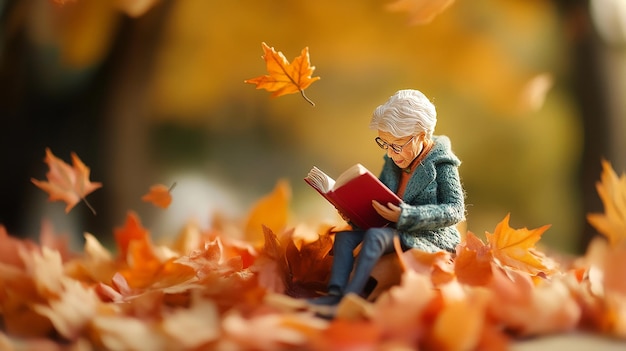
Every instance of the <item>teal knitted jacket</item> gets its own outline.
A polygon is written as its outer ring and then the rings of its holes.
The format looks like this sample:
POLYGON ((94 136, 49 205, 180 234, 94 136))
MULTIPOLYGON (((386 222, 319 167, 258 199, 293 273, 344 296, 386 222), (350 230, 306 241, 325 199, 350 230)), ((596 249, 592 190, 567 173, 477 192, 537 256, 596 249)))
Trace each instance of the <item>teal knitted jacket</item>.
MULTIPOLYGON (((434 252, 443 250, 454 253, 456 248, 460 241, 460 234, 455 225, 465 219, 465 193, 462 187, 458 170, 461 163, 451 150, 450 138, 443 136, 433 136, 434 144, 430 151, 415 169, 413 175, 409 180, 402 200, 400 217, 396 225, 402 244, 406 248, 415 248, 429 252, 434 252)), ((379 177, 382 182, 394 192, 398 190, 401 169, 394 163, 392 159, 385 155, 383 168, 379 177)))

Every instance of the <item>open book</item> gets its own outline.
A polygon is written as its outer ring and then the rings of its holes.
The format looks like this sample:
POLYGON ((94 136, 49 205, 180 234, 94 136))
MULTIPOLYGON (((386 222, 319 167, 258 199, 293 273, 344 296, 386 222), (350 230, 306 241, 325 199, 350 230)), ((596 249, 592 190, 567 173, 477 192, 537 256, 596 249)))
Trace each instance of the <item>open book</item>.
POLYGON ((339 211, 349 218, 352 223, 362 229, 367 229, 371 227, 383 227, 390 223, 376 212, 372 205, 372 200, 376 200, 384 205, 390 202, 396 205, 401 204, 401 199, 387 187, 375 176, 361 164, 356 164, 345 171, 335 180, 316 167, 313 167, 304 180, 315 189, 334 206, 339 211))

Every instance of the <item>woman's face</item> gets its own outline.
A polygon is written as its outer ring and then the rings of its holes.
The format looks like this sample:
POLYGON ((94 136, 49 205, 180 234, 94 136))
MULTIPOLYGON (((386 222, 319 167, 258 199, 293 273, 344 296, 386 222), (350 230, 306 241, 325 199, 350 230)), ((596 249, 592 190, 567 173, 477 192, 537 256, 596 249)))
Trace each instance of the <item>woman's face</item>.
POLYGON ((398 138, 394 136, 390 133, 378 130, 378 137, 387 145, 395 144, 397 146, 401 147, 401 151, 399 153, 394 151, 392 147, 387 147, 387 154, 399 168, 404 168, 408 167, 421 151, 423 147, 423 134, 398 138))

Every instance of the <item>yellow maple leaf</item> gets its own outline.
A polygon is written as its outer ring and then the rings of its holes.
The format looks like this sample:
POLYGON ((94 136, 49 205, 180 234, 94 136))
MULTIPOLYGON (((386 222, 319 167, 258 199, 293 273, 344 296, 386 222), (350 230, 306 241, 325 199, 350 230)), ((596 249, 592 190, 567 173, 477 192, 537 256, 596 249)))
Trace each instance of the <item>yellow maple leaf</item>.
POLYGON ((626 239, 626 175, 622 174, 619 178, 608 161, 602 160, 602 166, 603 170, 600 181, 596 183, 596 188, 604 206, 604 213, 591 213, 587 215, 587 219, 591 225, 595 227, 601 234, 607 237, 611 246, 614 247, 626 239))
POLYGON ((503 220, 496 227, 494 233, 486 233, 487 239, 491 247, 494 259, 500 266, 514 268, 535 275, 541 273, 549 273, 554 270, 555 266, 554 262, 542 253, 535 249, 535 245, 550 225, 545 225, 539 228, 531 230, 526 228, 518 229, 514 229, 509 226, 509 220, 510 214, 507 214, 503 220))
POLYGON ((273 92, 272 97, 277 97, 288 94, 300 92, 303 98, 312 105, 316 105, 305 95, 304 90, 313 82, 320 79, 320 77, 311 77, 315 68, 310 63, 308 47, 304 48, 299 56, 295 58, 291 65, 282 53, 275 51, 273 47, 269 47, 264 41, 262 45, 264 52, 263 58, 266 63, 266 67, 269 74, 250 79, 245 80, 244 83, 256 84, 256 89, 264 89, 270 92, 273 92))

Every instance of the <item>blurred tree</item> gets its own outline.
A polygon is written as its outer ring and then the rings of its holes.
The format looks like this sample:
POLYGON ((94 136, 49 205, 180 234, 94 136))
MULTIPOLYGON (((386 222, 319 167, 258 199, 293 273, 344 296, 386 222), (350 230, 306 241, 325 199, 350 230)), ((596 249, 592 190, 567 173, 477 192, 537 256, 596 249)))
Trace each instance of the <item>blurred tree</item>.
MULTIPOLYGON (((604 211, 595 186, 601 174, 601 159, 608 159, 618 172, 623 172, 626 166, 626 149, 618 143, 624 140, 623 114, 612 115, 618 111, 611 110, 612 99, 618 96, 623 96, 623 92, 611 92, 609 80, 623 81, 624 77, 613 73, 621 71, 613 65, 625 65, 624 56, 620 62, 608 63, 605 57, 608 51, 625 49, 623 43, 621 48, 611 47, 610 43, 600 37, 591 15, 591 0, 556 0, 562 18, 565 37, 569 45, 570 68, 564 83, 571 88, 583 123, 584 139, 584 146, 579 165, 579 182, 582 193, 583 211, 587 213, 604 211)), ((584 250, 590 241, 597 233, 584 218, 580 218, 583 230, 578 250, 584 250)), ((596 20, 610 22, 612 18, 596 18, 596 20)), ((617 24, 623 26, 626 18, 621 18, 617 24)), ((610 2, 605 2, 599 6, 608 6, 610 2)))

